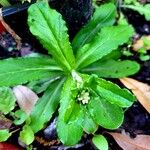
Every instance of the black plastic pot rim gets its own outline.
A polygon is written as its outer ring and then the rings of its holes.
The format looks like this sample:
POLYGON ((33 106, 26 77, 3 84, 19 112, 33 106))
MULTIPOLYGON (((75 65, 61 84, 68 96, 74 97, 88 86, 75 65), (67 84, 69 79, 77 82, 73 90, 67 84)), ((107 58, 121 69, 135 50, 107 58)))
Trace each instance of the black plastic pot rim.
POLYGON ((3 16, 1 17, 6 17, 12 15, 23 11, 27 9, 28 9, 28 7, 32 4, 34 3, 25 3, 23 4, 18 4, 7 7, 3 7, 2 10, 1 15, 3 16))

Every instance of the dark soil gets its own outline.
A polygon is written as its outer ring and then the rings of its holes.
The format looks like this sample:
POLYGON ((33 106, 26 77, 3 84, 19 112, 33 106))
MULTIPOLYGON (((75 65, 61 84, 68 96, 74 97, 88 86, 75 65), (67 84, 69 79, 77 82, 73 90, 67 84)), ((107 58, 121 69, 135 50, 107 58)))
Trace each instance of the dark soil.
MULTIPOLYGON (((22 46, 20 50, 17 50, 15 42, 11 35, 5 32, 0 34, 0 59, 11 57, 18 57, 26 55, 35 52, 39 52, 46 53, 46 52, 33 36, 29 33, 28 27, 26 23, 27 15, 26 11, 6 17, 5 19, 7 22, 16 32, 22 39, 22 46), (24 20, 21 19, 24 18, 24 20)), ((50 3, 52 7, 56 8, 60 12, 61 12, 67 23, 69 29, 70 41, 74 36, 80 29, 90 18, 93 12, 93 9, 90 0, 69 0, 65 1, 61 0, 52 0, 50 3)), ((80 143, 72 147, 65 147, 61 144, 57 138, 56 132, 55 125, 56 118, 53 118, 49 123, 47 127, 36 135, 36 139, 32 146, 36 147, 39 150, 48 150, 46 149, 55 150, 68 150, 73 149, 84 150, 93 150, 95 149, 91 142, 91 137, 85 134, 82 139, 80 143)), ((134 138, 138 134, 146 134, 150 135, 150 115, 137 101, 134 105, 125 112, 125 119, 123 124, 117 132, 124 130, 130 134, 130 136, 134 138)), ((136 31, 139 36, 144 35, 150 34, 150 23, 145 20, 143 16, 141 16, 135 12, 131 11, 124 12, 127 17, 129 21, 134 27, 136 31)), ((141 63, 141 69, 139 73, 134 76, 134 78, 140 81, 150 84, 150 61, 141 62, 137 58, 133 57, 132 59, 134 59, 141 63)), ((113 139, 112 137, 106 134, 106 136, 109 142, 110 150, 122 150, 113 139)), ((10 142, 18 144, 18 140, 15 138, 19 135, 17 131, 16 133, 11 139, 10 137, 10 142)))

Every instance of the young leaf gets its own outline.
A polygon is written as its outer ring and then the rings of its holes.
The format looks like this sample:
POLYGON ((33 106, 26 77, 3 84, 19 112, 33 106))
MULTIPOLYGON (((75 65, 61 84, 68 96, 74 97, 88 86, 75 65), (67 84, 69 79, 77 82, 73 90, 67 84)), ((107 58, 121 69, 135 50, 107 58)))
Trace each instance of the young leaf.
POLYGON ((2 129, 4 130, 0 130, 0 142, 6 141, 11 135, 11 132, 10 134, 8 129, 2 129))
POLYGON ((20 137, 19 137, 21 141, 27 145, 31 144, 34 140, 34 132, 33 132, 31 127, 27 125, 25 125, 20 133, 20 137))
POLYGON ((93 136, 92 141, 96 147, 100 150, 108 150, 108 143, 106 139, 103 135, 94 135, 94 138, 93 136))
POLYGON ((98 126, 93 119, 87 109, 84 109, 84 113, 85 115, 83 125, 83 129, 86 133, 90 134, 91 133, 95 133, 98 128, 98 126))
POLYGON ((68 145, 73 145, 77 143, 80 139, 82 135, 83 131, 82 126, 84 115, 83 117, 83 112, 80 106, 76 101, 76 98, 78 93, 76 87, 76 83, 73 79, 69 78, 68 78, 64 85, 61 95, 61 101, 60 105, 58 121, 57 126, 57 132, 60 139, 63 144, 68 145))
POLYGON ((34 36, 35 35, 38 38, 41 43, 48 51, 54 58, 61 67, 66 71, 70 71, 74 65, 75 61, 75 60, 72 49, 70 45, 68 36, 67 32, 67 28, 65 23, 61 15, 54 10, 49 7, 47 3, 43 2, 38 2, 40 3, 33 4, 28 10, 29 15, 28 19, 28 23, 30 28, 30 30, 34 36))
POLYGON ((101 126, 108 129, 116 129, 122 124, 123 120, 124 117, 122 108, 121 108, 116 105, 114 105, 110 103, 105 99, 99 96, 100 97, 96 97, 92 99, 91 99, 88 105, 88 109, 94 121, 101 126))
POLYGON ((125 77, 131 75, 132 75, 138 72, 140 68, 139 64, 134 61, 127 60, 121 61, 110 60, 106 61, 98 61, 83 69, 81 71, 88 74, 93 74, 93 73, 99 76, 99 77, 112 78, 116 78, 125 77))
POLYGON ((11 89, 7 87, 0 87, 0 112, 4 113, 5 114, 9 113, 10 111, 14 109, 15 105, 16 98, 15 97, 11 89))
POLYGON ((14 113, 15 120, 14 118, 13 124, 14 123, 16 125, 20 125, 25 122, 25 121, 28 117, 28 116, 25 112, 20 109, 18 110, 14 113))
POLYGON ((122 108, 129 107, 133 104, 133 103, 135 99, 135 97, 126 89, 122 89, 118 86, 117 85, 103 79, 100 78, 97 80, 98 84, 97 89, 95 89, 100 97, 102 97, 107 100, 107 101, 111 103, 119 106, 120 107, 124 107, 122 108))
POLYGON ((4 79, 2 80, 0 80, 0 86, 13 86, 15 85, 24 83, 28 81, 36 80, 42 78, 50 77, 57 74, 61 69, 56 65, 54 61, 49 58, 43 57, 27 57, 25 58, 12 58, 5 60, 1 60, 0 63, 0 79, 4 79))
POLYGON ((126 107, 130 107, 133 103, 135 99, 135 95, 134 97, 127 89, 122 89, 117 85, 109 81, 107 81, 101 78, 98 78, 97 75, 94 74, 90 75, 82 74, 82 76, 84 79, 84 86, 90 87, 90 88, 93 92, 91 93, 95 93, 96 91, 96 95, 97 95, 101 98, 105 99, 107 101, 112 104, 117 105, 124 108, 126 107))
POLYGON ((91 43, 87 44, 77 51, 76 60, 77 58, 77 63, 76 68, 80 69, 89 65, 97 61, 103 57, 110 53, 114 50, 118 48, 118 46, 123 44, 126 43, 133 34, 133 28, 130 26, 122 25, 118 25, 120 26, 116 26, 106 27, 102 28, 101 32, 99 33, 91 43))
POLYGON ((64 79, 63 78, 60 82, 60 80, 56 81, 55 82, 50 84, 50 85, 44 94, 41 99, 39 99, 37 103, 33 109, 32 113, 31 114, 31 121, 30 125, 33 130, 35 133, 37 132, 44 127, 44 124, 48 122, 51 119, 52 115, 56 110, 59 104, 60 98, 60 96, 62 85, 64 81, 64 79))
POLYGON ((94 37, 95 37, 102 27, 113 25, 114 21, 115 23, 116 8, 114 4, 110 3, 102 5, 98 8, 96 8, 96 10, 92 18, 87 25, 80 30, 77 34, 73 40, 72 45, 74 51, 75 49, 75 51, 82 47, 86 44, 92 41, 94 37))

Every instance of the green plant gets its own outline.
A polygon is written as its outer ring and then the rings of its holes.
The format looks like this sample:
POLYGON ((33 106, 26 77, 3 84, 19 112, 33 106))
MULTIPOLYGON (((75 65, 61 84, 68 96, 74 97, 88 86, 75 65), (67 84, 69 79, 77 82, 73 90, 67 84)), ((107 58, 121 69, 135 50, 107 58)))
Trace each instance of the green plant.
MULTIPOLYGON (((49 7, 47 3, 41 2, 32 5, 28 11, 29 15, 28 22, 30 30, 47 50, 50 56, 27 57, 21 58, 12 58, 0 61, 0 86, 13 86, 30 82, 34 85, 39 82, 35 80, 40 80, 40 83, 46 81, 46 83, 39 91, 44 93, 35 106, 31 114, 27 117, 23 115, 26 120, 23 128, 20 134, 20 138, 24 143, 29 144, 34 140, 34 134, 41 130, 51 118, 53 114, 59 106, 59 114, 57 122, 57 129, 58 135, 62 143, 66 145, 74 145, 80 140, 84 131, 89 134, 94 134, 99 125, 107 129, 116 129, 122 124, 124 116, 124 108, 130 107, 136 98, 127 90, 123 89, 116 85, 99 77, 108 77, 117 78, 136 73, 139 69, 139 65, 135 62, 127 60, 124 61, 118 60, 120 53, 117 49, 120 45, 126 43, 133 34, 133 30, 131 26, 121 25, 113 26, 115 20, 116 10, 114 5, 110 3, 97 8, 91 20, 76 36, 73 41, 71 46, 67 32, 67 28, 64 21, 59 13, 49 7), (109 70, 104 67, 109 67, 109 70), (30 81, 35 81, 35 84, 30 81), (106 72, 102 70, 107 70, 106 72)), ((102 136, 93 138, 94 142, 101 140, 106 143, 102 136)))
POLYGON ((9 6, 10 4, 8 0, 1 0, 0 3, 0 5, 5 6, 9 6))
POLYGON ((142 43, 142 44, 137 50, 138 54, 139 52, 139 57, 141 61, 146 61, 150 59, 150 55, 148 53, 149 47, 150 49, 150 45, 149 41, 150 41, 148 36, 146 37, 147 36, 142 36, 140 39, 142 43))
POLYGON ((131 9, 138 12, 139 14, 144 15, 145 19, 148 21, 150 21, 150 13, 149 8, 150 10, 150 4, 146 4, 144 5, 139 2, 136 0, 125 0, 124 3, 126 4, 121 5, 121 7, 129 9, 131 9))
POLYGON ((134 54, 133 52, 136 52, 138 55, 140 60, 143 61, 148 61, 150 58, 150 54, 149 56, 148 52, 150 48, 150 45, 149 40, 150 42, 150 37, 148 36, 143 36, 133 44, 132 43, 128 45, 132 45, 132 51, 130 49, 126 49, 123 51, 123 55, 128 56, 126 57, 131 56, 135 55, 134 54))

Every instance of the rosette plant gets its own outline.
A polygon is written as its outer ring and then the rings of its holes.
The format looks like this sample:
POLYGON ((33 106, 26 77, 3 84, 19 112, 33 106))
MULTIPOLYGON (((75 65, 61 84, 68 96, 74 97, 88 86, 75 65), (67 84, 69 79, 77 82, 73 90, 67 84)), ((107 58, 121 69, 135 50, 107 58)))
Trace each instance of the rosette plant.
POLYGON ((123 25, 113 25, 115 21, 116 11, 115 6, 111 3, 103 5, 95 10, 94 14, 90 21, 80 30, 71 43, 70 43, 65 22, 57 11, 50 8, 47 2, 40 2, 38 3, 32 4, 28 11, 28 22, 31 32, 40 42, 48 52, 50 56, 40 56, 16 58, 8 58, 10 59, 0 61, 0 86, 13 86, 43 79, 49 79, 43 92, 43 96, 38 101, 28 118, 20 134, 20 137, 24 143, 29 144, 34 140, 34 134, 43 129, 46 123, 49 122, 54 112, 58 110, 59 114, 57 120, 57 130, 58 136, 61 142, 66 145, 74 145, 80 140, 84 132, 90 134, 94 134, 98 128, 98 126, 108 129, 116 129, 122 124, 124 117, 124 108, 128 108, 133 104, 135 97, 126 89, 122 89, 117 85, 99 77, 115 78, 122 77, 136 73, 139 69, 139 66, 136 62, 127 60, 122 61, 118 59, 120 54, 118 48, 121 45, 127 42, 134 32, 131 26, 123 25))

